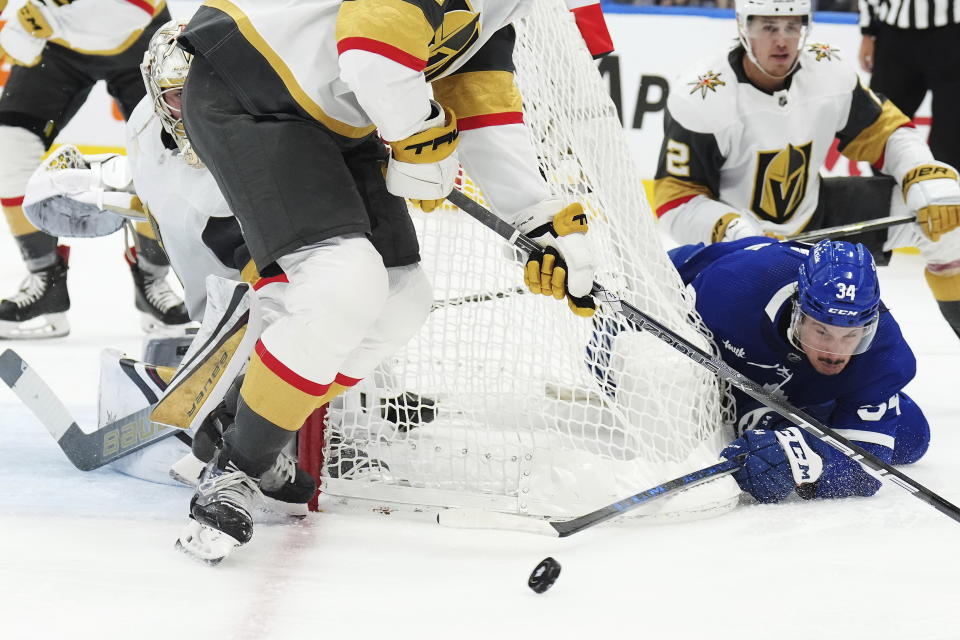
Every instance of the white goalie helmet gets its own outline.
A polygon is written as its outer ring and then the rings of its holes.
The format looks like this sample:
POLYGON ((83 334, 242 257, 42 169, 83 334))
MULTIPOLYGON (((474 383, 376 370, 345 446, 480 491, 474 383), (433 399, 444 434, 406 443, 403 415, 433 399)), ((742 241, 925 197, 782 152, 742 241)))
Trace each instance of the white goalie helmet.
POLYGON ((171 20, 160 27, 151 38, 140 67, 148 94, 164 129, 174 140, 184 160, 191 166, 202 168, 203 164, 196 154, 186 134, 180 110, 180 97, 193 56, 178 46, 176 40, 188 23, 184 20, 171 20))
POLYGON ((751 47, 750 38, 755 36, 751 31, 752 17, 788 17, 797 16, 801 17, 799 37, 797 51, 800 52, 804 46, 811 22, 812 6, 811 0, 736 0, 735 6, 739 40, 750 59, 765 75, 776 78, 782 78, 792 73, 799 61, 799 55, 788 73, 783 76, 774 76, 766 71, 756 58, 751 47))

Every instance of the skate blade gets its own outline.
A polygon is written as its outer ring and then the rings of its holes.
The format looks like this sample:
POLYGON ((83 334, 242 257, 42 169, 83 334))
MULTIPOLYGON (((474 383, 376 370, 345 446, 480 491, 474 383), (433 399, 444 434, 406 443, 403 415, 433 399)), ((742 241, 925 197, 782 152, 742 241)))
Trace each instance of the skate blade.
POLYGON ((186 528, 175 543, 175 548, 193 559, 204 563, 210 566, 216 566, 236 548, 242 545, 236 539, 222 532, 204 525, 192 518, 186 528))
POLYGON ((42 315, 32 319, 20 322, 0 321, 0 339, 40 339, 60 337, 68 335, 70 331, 66 313, 56 313, 52 314, 42 315))

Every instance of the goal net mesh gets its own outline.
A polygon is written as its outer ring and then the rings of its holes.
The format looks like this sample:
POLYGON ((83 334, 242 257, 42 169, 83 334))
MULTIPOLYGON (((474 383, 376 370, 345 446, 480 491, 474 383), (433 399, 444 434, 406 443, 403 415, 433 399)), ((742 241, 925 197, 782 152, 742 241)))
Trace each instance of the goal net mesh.
MULTIPOLYGON (((612 311, 601 308, 593 320, 573 316, 565 303, 527 293, 522 286, 522 267, 513 250, 491 231, 451 205, 428 214, 411 211, 420 236, 422 263, 434 286, 435 302, 426 324, 410 343, 367 379, 327 409, 322 491, 327 496, 380 503, 472 508, 536 516, 576 516, 716 461, 722 426, 729 421, 727 396, 714 376, 652 336, 626 328, 612 311)), ((541 170, 556 197, 585 206, 599 266, 597 281, 703 349, 716 352, 658 238, 652 213, 630 154, 616 109, 567 9, 560 0, 537 0, 530 15, 517 26, 517 82, 524 97, 524 120, 538 152, 541 170)), ((686 493, 696 494, 662 508, 668 511, 697 513, 727 509, 736 502, 737 487, 728 477, 686 493)), ((483 204, 483 196, 466 175, 458 187, 483 204)))

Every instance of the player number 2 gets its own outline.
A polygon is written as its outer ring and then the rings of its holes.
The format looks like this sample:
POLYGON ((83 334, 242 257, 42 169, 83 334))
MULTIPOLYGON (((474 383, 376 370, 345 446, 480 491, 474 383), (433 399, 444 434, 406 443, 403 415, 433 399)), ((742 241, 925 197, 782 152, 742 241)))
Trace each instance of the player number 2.
POLYGON ((667 143, 666 152, 666 169, 669 174, 681 177, 690 177, 690 172, 689 164, 690 158, 690 150, 687 144, 670 139, 667 143))

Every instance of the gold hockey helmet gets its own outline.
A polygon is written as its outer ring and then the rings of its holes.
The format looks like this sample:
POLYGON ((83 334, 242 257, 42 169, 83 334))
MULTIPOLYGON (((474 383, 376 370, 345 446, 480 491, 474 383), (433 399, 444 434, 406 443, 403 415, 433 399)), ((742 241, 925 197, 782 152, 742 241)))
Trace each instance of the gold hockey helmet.
POLYGON ((181 94, 193 56, 178 46, 177 38, 186 26, 186 20, 171 20, 160 27, 151 38, 140 67, 143 79, 155 111, 164 129, 174 140, 184 160, 191 166, 202 168, 203 166, 186 135, 181 112, 181 94))

